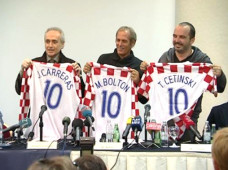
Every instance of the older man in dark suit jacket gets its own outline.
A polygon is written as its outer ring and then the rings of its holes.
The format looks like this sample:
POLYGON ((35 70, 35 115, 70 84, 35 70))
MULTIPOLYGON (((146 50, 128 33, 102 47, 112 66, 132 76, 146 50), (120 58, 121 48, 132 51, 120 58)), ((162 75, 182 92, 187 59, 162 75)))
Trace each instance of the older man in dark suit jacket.
POLYGON ((29 67, 32 63, 32 61, 35 61, 49 63, 72 63, 73 68, 77 71, 78 74, 81 78, 81 82, 82 96, 84 96, 84 91, 85 85, 83 80, 81 76, 81 69, 80 64, 71 59, 66 57, 62 52, 61 50, 64 48, 65 40, 63 31, 60 28, 56 27, 51 27, 50 29, 49 27, 45 33, 44 39, 45 43, 45 51, 41 57, 38 57, 31 60, 32 59, 25 59, 22 64, 21 66, 21 70, 17 77, 15 85, 15 87, 16 91, 19 95, 21 91, 21 87, 23 70, 29 67))

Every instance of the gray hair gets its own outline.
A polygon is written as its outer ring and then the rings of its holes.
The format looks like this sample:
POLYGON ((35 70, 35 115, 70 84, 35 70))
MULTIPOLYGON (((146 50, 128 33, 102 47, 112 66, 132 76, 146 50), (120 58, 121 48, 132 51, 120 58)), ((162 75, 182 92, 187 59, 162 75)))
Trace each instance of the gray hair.
POLYGON ((118 32, 121 31, 128 31, 130 34, 130 41, 134 40, 136 43, 137 37, 137 36, 133 28, 127 26, 123 26, 121 27, 117 30, 116 35, 117 37, 118 32))
POLYGON ((51 27, 47 29, 45 33, 44 38, 45 40, 46 33, 50 31, 54 31, 52 30, 57 31, 60 33, 60 39, 61 43, 65 44, 63 43, 65 43, 65 39, 64 32, 62 31, 63 30, 58 27, 51 27))

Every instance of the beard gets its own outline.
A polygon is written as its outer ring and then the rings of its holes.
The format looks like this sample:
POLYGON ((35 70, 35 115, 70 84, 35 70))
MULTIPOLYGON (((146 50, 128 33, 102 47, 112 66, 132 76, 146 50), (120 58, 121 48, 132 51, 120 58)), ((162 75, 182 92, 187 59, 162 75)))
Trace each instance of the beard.
POLYGON ((175 51, 182 54, 186 52, 187 50, 188 52, 189 46, 185 45, 184 45, 181 43, 174 43, 174 47, 175 51))

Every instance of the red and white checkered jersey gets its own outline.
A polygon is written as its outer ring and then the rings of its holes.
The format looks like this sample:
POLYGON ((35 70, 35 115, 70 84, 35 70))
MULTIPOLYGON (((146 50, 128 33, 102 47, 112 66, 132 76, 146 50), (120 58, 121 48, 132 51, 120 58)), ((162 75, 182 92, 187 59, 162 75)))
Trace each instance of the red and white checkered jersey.
POLYGON ((96 140, 100 139, 102 133, 106 133, 106 124, 108 119, 110 119, 113 125, 118 122, 120 133, 121 135, 126 126, 127 119, 131 116, 139 115, 139 111, 137 105, 138 100, 137 91, 136 85, 134 83, 131 79, 131 75, 130 68, 124 67, 117 67, 109 65, 103 65, 96 63, 91 62, 92 66, 91 72, 87 74, 86 78, 86 82, 85 97, 84 96, 83 104, 87 106, 92 107, 92 113, 95 119, 94 123, 95 131, 92 135, 96 137, 96 140))
POLYGON ((200 96, 207 90, 213 92, 215 81, 212 70, 209 66, 212 64, 202 63, 191 63, 150 63, 141 80, 138 87, 138 93, 148 98, 151 106, 150 116, 154 119, 159 123, 173 119, 177 123, 180 128, 180 134, 182 135, 185 130, 185 127, 179 116, 183 114, 186 114, 191 117, 197 101, 200 96))
MULTIPOLYGON (((58 139, 63 138, 63 126, 62 121, 65 116, 67 116, 72 120, 76 117, 82 117, 80 112, 78 112, 80 103, 82 102, 81 95, 81 84, 80 77, 77 76, 70 63, 46 63, 34 62, 28 69, 23 72, 22 85, 21 89, 20 102, 21 112, 19 116, 19 121, 27 116, 30 108, 30 118, 32 121, 32 126, 28 128, 27 132, 31 131, 34 124, 38 119, 42 104, 43 105, 47 105, 47 110, 43 115, 43 140, 54 140, 58 139)), ((40 133, 38 124, 34 128, 34 139, 39 137, 40 133)), ((71 132, 71 127, 70 125, 68 131, 71 132)))

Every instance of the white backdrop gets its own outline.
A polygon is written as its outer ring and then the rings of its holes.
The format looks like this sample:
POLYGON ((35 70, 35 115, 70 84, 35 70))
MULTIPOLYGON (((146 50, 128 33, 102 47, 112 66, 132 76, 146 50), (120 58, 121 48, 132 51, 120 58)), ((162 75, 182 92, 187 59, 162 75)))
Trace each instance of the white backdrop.
MULTIPOLYGON (((88 61, 96 61, 101 54, 114 51, 115 45, 115 35, 116 31, 120 26, 127 25, 133 27, 137 33, 138 39, 136 45, 133 50, 136 56, 143 60, 152 61, 157 61, 163 52, 172 46, 171 42, 173 30, 175 25, 175 0, 143 0, 139 1, 133 0, 117 0, 113 1, 105 0, 88 1, 82 0, 67 0, 63 1, 53 0, 8 0, 6 1, 0 0, 0 9, 1 13, 0 18, 0 41, 1 39, 0 52, 1 59, 0 68, 0 92, 1 96, 0 103, 0 109, 3 114, 4 121, 9 125, 18 123, 18 115, 20 111, 19 106, 19 96, 16 94, 14 86, 16 77, 20 68, 23 59, 41 56, 44 51, 44 44, 43 40, 44 32, 48 27, 57 26, 63 29, 65 33, 66 41, 65 47, 62 52, 67 56, 77 61, 83 66, 88 61)), ((144 108, 141 104, 140 109, 142 115, 144 112, 144 108)))

